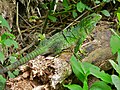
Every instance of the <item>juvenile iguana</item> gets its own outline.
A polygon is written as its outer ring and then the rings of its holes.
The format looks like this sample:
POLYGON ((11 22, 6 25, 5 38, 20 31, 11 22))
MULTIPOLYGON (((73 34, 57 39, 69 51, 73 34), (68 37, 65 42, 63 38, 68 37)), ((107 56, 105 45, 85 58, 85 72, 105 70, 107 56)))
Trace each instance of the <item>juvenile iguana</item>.
POLYGON ((94 14, 89 15, 80 21, 80 22, 76 27, 72 28, 69 30, 64 30, 58 33, 57 33, 50 38, 51 39, 46 39, 40 42, 40 44, 35 50, 28 54, 24 57, 23 57, 18 61, 17 61, 14 63, 8 66, 1 69, 0 70, 0 74, 2 74, 6 72, 14 69, 21 65, 25 64, 28 61, 34 58, 39 55, 44 55, 50 53, 58 54, 59 53, 64 49, 65 49, 73 45, 76 45, 77 42, 83 42, 87 35, 92 32, 94 27, 99 20, 101 19, 101 15, 93 13, 94 14))

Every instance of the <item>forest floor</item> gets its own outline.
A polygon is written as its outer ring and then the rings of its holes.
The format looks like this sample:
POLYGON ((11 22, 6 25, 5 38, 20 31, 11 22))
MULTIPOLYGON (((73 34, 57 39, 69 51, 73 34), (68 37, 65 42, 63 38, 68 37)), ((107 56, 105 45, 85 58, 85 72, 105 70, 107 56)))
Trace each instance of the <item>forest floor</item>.
MULTIPOLYGON (((20 71, 20 73, 17 77, 8 79, 6 83, 6 90, 66 90, 63 86, 63 81, 65 85, 66 84, 73 83, 81 84, 81 83, 75 76, 72 72, 72 70, 70 64, 70 57, 71 57, 73 53, 72 54, 73 47, 70 47, 62 52, 58 55, 54 56, 42 56, 40 55, 35 58, 24 65, 23 65, 19 67, 20 71)), ((9 23, 13 30, 13 32, 16 37, 16 39, 19 44, 19 48, 15 51, 18 55, 18 57, 21 53, 23 56, 32 51, 33 51, 38 44, 39 42, 38 37, 39 39, 39 33, 41 33, 42 28, 40 27, 44 26, 44 20, 46 19, 45 16, 42 16, 41 19, 32 19, 32 21, 26 19, 27 15, 24 15, 24 17, 21 17, 21 15, 19 15, 18 26, 15 25, 16 22, 14 20, 17 18, 15 9, 16 11, 15 5, 17 4, 9 3, 14 1, 10 0, 9 0, 10 2, 5 1, 7 0, 0 1, 1 7, 0 6, 0 11, 4 12, 5 17, 9 23), (20 27, 20 32, 19 30, 20 27)), ((85 54, 81 53, 78 54, 82 57, 82 62, 89 62, 101 68, 101 69, 109 72, 111 70, 111 66, 108 60, 116 57, 112 55, 112 53, 110 47, 110 39, 112 34, 110 30, 110 28, 114 28, 115 27, 114 22, 112 22, 105 20, 101 20, 96 26, 93 32, 88 36, 84 42, 81 47, 82 50, 85 51, 85 54)), ((46 28, 46 37, 48 38, 54 34, 62 30, 73 21, 74 21, 74 19, 69 17, 70 16, 63 18, 65 19, 61 19, 61 16, 57 15, 60 20, 60 22, 54 22, 48 21, 48 25, 46 28)), ((92 76, 91 75, 88 79, 89 86, 91 86, 94 82, 98 80, 98 79, 92 76)), ((2 29, 0 34, 4 33, 6 29, 2 29)), ((13 51, 11 47, 9 53, 10 53, 14 52, 13 51)), ((22 7, 23 11, 25 10, 22 7)))

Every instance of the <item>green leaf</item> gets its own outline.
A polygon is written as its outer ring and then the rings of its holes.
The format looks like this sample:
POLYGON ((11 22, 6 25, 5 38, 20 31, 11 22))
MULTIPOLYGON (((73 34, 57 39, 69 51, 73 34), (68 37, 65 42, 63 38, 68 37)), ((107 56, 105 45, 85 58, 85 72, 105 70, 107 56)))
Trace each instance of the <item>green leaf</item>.
POLYGON ((83 90, 81 86, 75 84, 71 84, 69 85, 62 85, 65 87, 71 90, 83 90))
POLYGON ((93 68, 91 68, 90 71, 91 74, 96 77, 99 78, 105 82, 110 83, 112 83, 111 76, 103 71, 99 71, 93 68))
POLYGON ((14 48, 18 48, 18 43, 12 39, 8 38, 9 39, 4 40, 4 45, 5 45, 9 47, 13 45, 14 45, 14 48))
POLYGON ((1 35, 1 40, 6 40, 7 36, 8 37, 12 39, 15 39, 15 36, 13 34, 6 32, 5 33, 1 35))
POLYGON ((8 57, 10 58, 10 63, 13 63, 17 61, 16 57, 12 56, 8 57))
POLYGON ((110 86, 108 86, 105 82, 101 81, 96 81, 98 82, 93 83, 91 87, 90 86, 90 90, 112 90, 110 86))
POLYGON ((78 15, 76 11, 72 11, 72 14, 75 19, 78 15))
POLYGON ((83 65, 86 72, 87 77, 89 74, 90 76, 90 72, 91 68, 95 69, 99 71, 100 69, 100 68, 90 63, 86 62, 82 62, 83 65))
POLYGON ((119 2, 120 2, 120 0, 116 0, 119 2))
POLYGON ((1 41, 2 41, 6 40, 7 36, 5 33, 1 35, 1 41))
POLYGON ((111 76, 112 80, 113 83, 117 89, 118 90, 120 90, 120 78, 118 76, 114 75, 111 76))
POLYGON ((113 60, 109 60, 109 61, 118 74, 120 75, 120 68, 113 60))
POLYGON ((106 10, 102 10, 101 13, 108 17, 110 16, 110 13, 106 10))
POLYGON ((110 45, 113 55, 114 53, 115 55, 116 51, 117 53, 120 48, 120 38, 117 37, 119 36, 113 35, 112 34, 110 41, 110 45))
POLYGON ((0 90, 4 90, 6 82, 6 80, 1 74, 0 76, 0 90))
POLYGON ((54 22, 56 22, 57 18, 53 16, 49 15, 48 14, 48 18, 54 22))
POLYGON ((117 59, 119 67, 120 67, 120 50, 118 50, 118 54, 117 59))
POLYGON ((86 7, 86 5, 81 2, 78 2, 77 5, 77 10, 82 13, 85 9, 86 7))
POLYGON ((120 22, 120 13, 117 13, 117 17, 119 22, 120 22))
POLYGON ((11 78, 15 78, 15 75, 9 71, 8 72, 8 76, 11 78))
POLYGON ((12 34, 7 32, 3 33, 7 36, 8 36, 12 39, 15 39, 15 36, 12 34))
POLYGON ((41 34, 41 33, 38 35, 39 37, 38 41, 39 39, 40 41, 45 39, 45 37, 46 39, 45 34, 41 34))
POLYGON ((73 55, 70 60, 72 68, 72 69, 74 73, 78 78, 80 81, 84 82, 85 76, 82 65, 80 62, 79 63, 73 55))
POLYGON ((63 6, 64 6, 66 11, 70 9, 69 5, 68 4, 68 0, 63 0, 63 6))
POLYGON ((2 16, 1 14, 0 16, 0 23, 1 21, 0 25, 3 27, 7 27, 7 29, 11 32, 12 31, 8 23, 2 16))
POLYGON ((13 42, 14 48, 18 48, 18 43, 17 42, 13 40, 13 42))
POLYGON ((4 53, 2 52, 0 52, 0 60, 2 64, 3 64, 3 63, 5 59, 4 53))
POLYGON ((11 39, 6 39, 4 42, 5 45, 9 47, 13 45, 13 40, 11 39))
MULTIPOLYGON (((3 43, 6 43, 7 38, 11 38, 10 39, 13 40, 13 42, 15 41, 12 39, 15 39, 15 36, 13 34, 6 32, 5 33, 1 35, 1 39, 0 43, 3 45, 6 45, 3 43)), ((16 43, 13 43, 14 45, 14 47, 19 47, 15 45, 17 44, 16 43)))
POLYGON ((63 0, 63 5, 64 7, 68 7, 68 1, 67 0, 63 0))

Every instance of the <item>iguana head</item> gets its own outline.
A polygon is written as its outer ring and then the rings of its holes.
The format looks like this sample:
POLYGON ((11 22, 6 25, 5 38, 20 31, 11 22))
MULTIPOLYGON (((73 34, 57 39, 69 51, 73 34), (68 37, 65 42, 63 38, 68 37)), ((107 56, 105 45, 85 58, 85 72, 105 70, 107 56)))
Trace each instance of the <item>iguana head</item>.
POLYGON ((99 14, 94 13, 92 14, 87 16, 83 19, 79 22, 81 22, 83 23, 80 23, 80 27, 82 25, 83 27, 83 25, 87 27, 88 25, 89 27, 91 23, 91 25, 95 24, 96 26, 96 23, 103 17, 99 14))

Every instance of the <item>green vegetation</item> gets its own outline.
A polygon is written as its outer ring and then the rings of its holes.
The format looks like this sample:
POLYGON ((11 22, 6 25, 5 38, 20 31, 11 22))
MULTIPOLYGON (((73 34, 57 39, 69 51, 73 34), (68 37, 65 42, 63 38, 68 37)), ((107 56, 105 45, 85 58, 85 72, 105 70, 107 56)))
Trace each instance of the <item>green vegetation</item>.
MULTIPOLYGON (((0 15, 0 26, 3 28, 7 28, 6 32, 3 33, 0 37, 0 44, 2 48, 2 50, 0 52, 0 61, 2 64, 3 66, 4 64, 5 58, 5 54, 6 52, 4 51, 9 49, 7 48, 14 46, 13 48, 15 49, 18 48, 18 44, 15 40, 15 36, 11 33, 10 32, 12 31, 7 21, 0 15)), ((4 88, 6 80, 5 77, 4 79, 2 75, 0 75, 0 88, 4 88)), ((18 74, 19 70, 15 70, 12 74, 9 70, 8 75, 10 78, 14 78, 16 74, 17 76, 19 73, 18 74)), ((13 63, 16 61, 16 57, 12 55, 10 56, 9 57, 10 61, 8 62, 13 63)))
POLYGON ((81 62, 78 60, 77 60, 75 56, 72 56, 70 61, 72 66, 72 69, 77 78, 83 83, 83 87, 80 86, 75 84, 63 85, 65 87, 69 88, 71 90, 88 90, 88 76, 91 75, 92 75, 100 79, 100 81, 98 81, 94 82, 90 88, 90 90, 112 90, 112 85, 114 85, 115 86, 117 90, 120 90, 120 84, 119 86, 120 82, 120 44, 119 46, 120 42, 120 36, 112 30, 113 31, 115 35, 112 35, 110 43, 112 51, 113 54, 117 53, 118 55, 116 62, 119 64, 116 64, 113 60, 109 60, 109 61, 113 67, 114 69, 118 74, 119 75, 115 74, 117 75, 111 75, 107 73, 106 74, 103 70, 101 71, 100 72, 100 68, 89 63, 85 62, 81 62))
MULTIPOLYGON (((115 74, 111 75, 107 73, 106 74, 103 70, 101 71, 100 72, 100 68, 91 64, 86 62, 82 62, 78 60, 77 60, 75 56, 72 56, 70 61, 72 66, 72 69, 77 78, 83 83, 83 87, 79 86, 81 85, 74 84, 62 85, 65 87, 69 88, 71 90, 88 90, 88 76, 91 75, 95 76, 95 77, 100 79, 100 81, 98 81, 94 82, 90 88, 90 90, 112 90, 112 85, 114 85, 115 86, 117 90, 120 90, 120 37, 112 28, 111 31, 115 34, 113 35, 112 36, 110 42, 111 49, 113 54, 117 53, 118 57, 117 55, 117 60, 115 61, 119 64, 116 64, 113 60, 109 60, 109 61, 113 67, 113 68, 118 74, 119 75, 115 74)), ((120 20, 119 16, 120 14, 117 13, 118 20, 120 20)), ((119 21, 118 24, 119 26, 119 21)))
MULTIPOLYGON (((39 15, 35 13, 31 15, 33 9, 28 8, 33 4, 26 4, 26 2, 31 3, 26 1, 27 2, 20 1, 26 9, 27 19, 30 24, 30 28, 35 29, 34 25, 36 25, 36 23, 43 22, 41 26, 37 26, 36 32, 38 33, 37 31, 39 28, 39 34, 37 34, 37 38, 40 43, 38 48, 34 51, 29 54, 28 53, 26 57, 20 56, 20 57, 16 54, 17 50, 18 52, 19 46, 16 40, 16 35, 15 37, 16 32, 13 32, 8 23, 6 19, 4 19, 0 12, 0 27, 5 30, 4 31, 0 36, 0 61, 2 69, 0 67, 0 73, 4 74, 5 75, 0 75, 0 90, 2 89, 3 90, 5 86, 7 76, 10 78, 14 78, 19 75, 19 70, 17 69, 12 72, 8 70, 12 70, 16 68, 20 65, 22 65, 31 59, 41 54, 44 55, 51 53, 56 55, 60 53, 64 49, 68 48, 74 44, 75 46, 74 50, 74 54, 71 58, 70 61, 73 72, 78 80, 82 83, 81 85, 77 84, 70 83, 67 85, 68 84, 63 84, 64 88, 68 88, 70 90, 110 90, 115 89, 120 90, 120 32, 119 34, 120 26, 120 10, 119 3, 120 5, 120 0, 64 0, 60 3, 63 7, 59 7, 59 3, 56 3, 56 0, 39 3, 38 4, 38 1, 36 6, 40 6, 38 11, 39 15), (103 16, 103 20, 112 21, 116 21, 116 25, 115 29, 110 29, 113 34, 111 37, 110 42, 111 52, 112 50, 113 55, 117 54, 117 59, 115 60, 109 60, 110 63, 113 68, 113 72, 112 74, 107 72, 96 66, 87 62, 81 62, 79 57, 77 57, 77 53, 78 53, 81 46, 85 40, 88 35, 91 34, 92 31, 97 22, 101 19, 101 15, 103 16), (94 82, 89 88, 88 81, 89 76, 93 76, 97 78, 99 80, 95 82, 94 82), (60 30, 52 31, 54 32, 50 35, 48 34, 52 32, 51 28, 50 30, 47 28, 52 27, 52 29, 54 29, 55 26, 60 28, 60 30), (44 11, 43 15, 41 16, 40 12, 44 11), (20 60, 18 63, 18 57, 20 60), (47 38, 47 35, 50 36, 47 38), (6 77, 2 76, 6 75, 6 77), (60 26, 58 25, 63 24, 60 26)), ((32 32, 33 31, 29 31, 25 30, 28 32, 32 32)), ((35 11, 36 11, 36 7, 34 6, 35 7, 35 11)))

